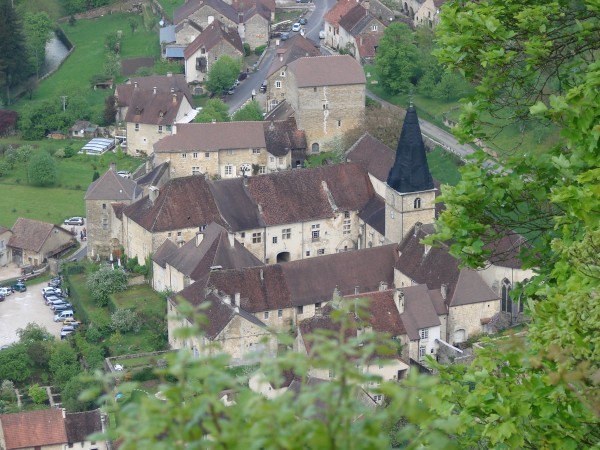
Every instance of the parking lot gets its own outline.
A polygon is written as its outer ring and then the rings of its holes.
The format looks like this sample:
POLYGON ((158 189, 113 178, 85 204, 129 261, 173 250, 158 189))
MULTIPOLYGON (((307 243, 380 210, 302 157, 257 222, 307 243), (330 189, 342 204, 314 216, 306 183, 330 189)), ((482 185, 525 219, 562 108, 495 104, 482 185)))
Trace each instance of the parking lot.
POLYGON ((60 340, 60 331, 62 326, 62 322, 55 323, 53 320, 54 312, 45 303, 42 293, 42 288, 47 286, 46 282, 29 286, 27 291, 22 293, 15 292, 9 296, 2 302, 0 302, 0 346, 11 344, 18 341, 17 330, 25 327, 28 323, 33 322, 44 327, 53 335, 60 340))

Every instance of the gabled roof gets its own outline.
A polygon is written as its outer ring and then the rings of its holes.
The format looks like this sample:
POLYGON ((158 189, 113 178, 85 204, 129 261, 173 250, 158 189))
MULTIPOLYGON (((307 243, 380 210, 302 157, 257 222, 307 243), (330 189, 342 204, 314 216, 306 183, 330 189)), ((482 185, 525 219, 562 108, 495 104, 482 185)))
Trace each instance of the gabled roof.
POLYGON ((193 176, 173 179, 162 187, 156 200, 152 202, 149 197, 145 197, 127 207, 123 214, 150 232, 157 232, 203 226, 215 222, 220 222, 220 216, 213 198, 210 192, 207 180, 202 176, 193 176))
POLYGON ((375 57, 377 48, 378 48, 380 39, 383 37, 384 33, 377 31, 372 31, 367 33, 362 34, 356 38, 356 43, 358 48, 359 56, 362 58, 371 58, 375 57))
POLYGON ((348 55, 336 55, 334 56, 327 56, 305 57, 297 59, 289 64, 288 68, 295 76, 297 87, 341 86, 345 85, 366 84, 366 79, 362 67, 354 58, 348 55))
POLYGON ((222 180, 210 184, 210 189, 221 217, 231 231, 239 231, 248 230, 265 227, 265 223, 261 215, 256 203, 250 196, 244 184, 247 180, 240 178, 222 180))
POLYGON ((374 229, 383 236, 385 236, 385 222, 386 218, 385 213, 385 200, 377 194, 372 197, 359 214, 359 218, 374 229))
POLYGON ((386 181, 391 168, 394 164, 395 152, 380 141, 366 132, 347 152, 347 160, 364 166, 367 172, 382 182, 386 181))
POLYGON ((381 333, 387 333, 393 336, 400 336, 406 333, 400 314, 394 300, 394 290, 388 288, 387 290, 370 292, 356 295, 345 296, 343 300, 349 300, 359 298, 363 298, 368 300, 367 312, 368 316, 366 320, 371 324, 373 331, 381 333))
POLYGON ((176 253, 179 247, 170 239, 165 239, 165 240, 152 255, 152 260, 163 268, 166 268, 167 261, 171 258, 170 257, 176 253))
POLYGON ((0 415, 0 423, 3 430, 6 448, 8 450, 56 445, 66 444, 68 441, 62 409, 48 409, 12 414, 4 414, 0 415))
POLYGON ((193 56, 199 49, 204 48, 207 52, 221 42, 228 42, 233 48, 239 52, 240 56, 244 56, 244 48, 240 37, 236 29, 230 28, 227 27, 217 20, 215 20, 202 31, 186 48, 184 52, 184 56, 186 60, 193 56))
POLYGON ((116 91, 116 95, 118 98, 118 106, 122 107, 131 105, 133 94, 135 90, 152 92, 155 87, 157 92, 166 93, 171 93, 171 89, 176 93, 183 93, 192 104, 192 96, 185 79, 185 75, 181 74, 170 74, 172 75, 160 76, 134 77, 129 79, 127 83, 118 85, 116 91))
POLYGON ((124 122, 157 125, 170 125, 174 124, 185 96, 182 92, 163 92, 143 91, 134 89, 124 122))
POLYGON ((231 20, 235 23, 238 23, 238 18, 236 10, 229 4, 221 0, 189 0, 174 11, 174 23, 178 24, 185 19, 204 6, 207 6, 220 13, 231 20))
POLYGON ((455 289, 453 291, 452 297, 448 299, 448 306, 450 307, 489 301, 497 300, 498 296, 494 293, 481 277, 478 272, 468 269, 462 269, 460 272, 455 289))
POLYGON ((223 302, 217 294, 212 292, 207 295, 204 289, 197 283, 193 283, 178 293, 173 299, 176 303, 181 297, 196 307, 202 305, 202 314, 209 319, 203 322, 200 326, 208 338, 213 340, 223 330, 236 314, 234 307, 223 302))
POLYGON ((427 162, 425 148, 419 124, 419 120, 414 106, 410 105, 406 112, 404 121, 396 152, 396 158, 393 166, 388 175, 387 184, 398 192, 402 193, 419 192, 434 189, 434 183, 427 162))
POLYGON ((319 56, 321 55, 320 51, 315 47, 315 43, 300 34, 295 34, 293 37, 283 42, 277 50, 277 54, 273 59, 267 73, 267 77, 269 77, 280 70, 284 66, 289 64, 297 59, 302 57, 319 56))
POLYGON ((338 0, 334 6, 324 15, 324 20, 329 23, 336 28, 340 25, 340 21, 345 14, 357 5, 358 2, 355 0, 338 0))
POLYGON ((378 20, 371 15, 369 11, 360 4, 357 4, 343 15, 339 21, 339 26, 355 37, 373 20, 378 20))
POLYGON ((130 201, 140 197, 142 193, 142 189, 132 180, 118 175, 115 169, 109 169, 99 178, 95 181, 91 183, 86 192, 85 200, 105 200, 118 202, 121 201, 130 201))
POLYGON ((401 288, 404 293, 404 313, 401 315, 403 324, 408 336, 412 340, 416 340, 420 338, 419 333, 419 329, 432 327, 441 325, 438 314, 434 306, 434 302, 429 295, 429 291, 427 285, 417 285, 413 286, 401 288))
POLYGON ((152 186, 150 185, 158 186, 165 173, 167 173, 169 169, 169 162, 167 161, 153 167, 151 171, 135 179, 135 182, 140 186, 152 186))
POLYGON ((18 218, 12 229, 12 234, 8 241, 7 245, 11 247, 39 252, 53 230, 59 233, 72 237, 68 231, 53 224, 25 218, 18 218))
POLYGON ((66 413, 65 423, 68 441, 70 443, 77 443, 86 441, 90 434, 102 432, 101 413, 99 409, 92 411, 74 413, 66 413))
POLYGON ((267 152, 275 156, 283 156, 288 154, 290 150, 305 150, 307 146, 305 131, 297 128, 295 117, 290 117, 285 120, 277 121, 263 121, 263 126, 267 152))

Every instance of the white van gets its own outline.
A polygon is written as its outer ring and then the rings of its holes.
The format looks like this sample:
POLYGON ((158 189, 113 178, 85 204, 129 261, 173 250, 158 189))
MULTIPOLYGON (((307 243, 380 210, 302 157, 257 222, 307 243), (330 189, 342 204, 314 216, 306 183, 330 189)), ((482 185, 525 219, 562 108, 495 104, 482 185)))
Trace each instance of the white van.
POLYGON ((54 316, 54 321, 56 322, 63 321, 68 318, 73 318, 73 311, 71 310, 66 310, 59 313, 54 316))

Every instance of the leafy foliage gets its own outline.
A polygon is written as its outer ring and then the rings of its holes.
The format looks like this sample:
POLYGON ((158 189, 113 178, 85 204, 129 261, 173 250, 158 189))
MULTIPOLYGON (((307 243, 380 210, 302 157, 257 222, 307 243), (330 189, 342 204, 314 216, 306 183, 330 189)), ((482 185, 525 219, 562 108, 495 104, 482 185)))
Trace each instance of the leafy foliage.
POLYGON ((219 94, 229 89, 237 79, 240 71, 241 65, 240 61, 234 59, 226 55, 219 58, 209 69, 206 85, 209 91, 215 93, 219 94))
POLYGON ((32 156, 27 167, 27 171, 29 183, 35 186, 41 186, 41 187, 54 185, 58 176, 58 168, 55 160, 47 151, 39 151, 32 156))
POLYGON ((32 371, 32 362, 26 351, 26 346, 22 344, 13 344, 7 349, 0 351, 0 380, 9 380, 15 383, 20 383, 25 381, 30 378, 32 371))
POLYGON ((219 122, 227 122, 230 120, 229 113, 229 108, 226 103, 219 99, 209 99, 206 103, 202 110, 195 118, 194 122, 199 123, 210 123, 214 121, 219 122))
POLYGON ((391 93, 408 92, 411 88, 411 83, 417 72, 417 66, 416 62, 418 54, 417 48, 413 41, 412 32, 406 24, 402 23, 393 23, 385 29, 384 36, 380 39, 376 60, 376 66, 379 72, 382 84, 391 93))
POLYGON ((29 397, 31 398, 34 403, 38 404, 42 404, 48 400, 48 396, 46 390, 37 384, 34 384, 29 387, 28 392, 29 397))
POLYGON ((70 380, 76 376, 81 372, 81 368, 77 359, 77 353, 73 350, 68 342, 57 342, 54 346, 50 357, 49 364, 51 375, 52 373, 53 382, 62 387, 70 380))
POLYGON ((263 121, 263 111, 260 105, 256 100, 252 100, 245 105, 233 114, 232 119, 234 121, 263 121))
POLYGON ((114 330, 120 332, 120 333, 137 332, 140 330, 141 324, 138 316, 136 312, 131 309, 117 309, 111 316, 111 324, 114 330))
POLYGON ((26 45, 33 65, 39 78, 39 71, 43 65, 45 60, 45 48, 46 44, 50 39, 53 25, 48 15, 44 12, 28 12, 24 14, 23 26, 23 30, 26 37, 26 45))
POLYGON ((109 295, 115 292, 119 292, 125 290, 127 287, 127 275, 123 270, 119 269, 114 270, 108 266, 102 266, 95 272, 89 275, 87 282, 88 288, 92 295, 94 302, 99 306, 107 306, 109 299, 109 295))

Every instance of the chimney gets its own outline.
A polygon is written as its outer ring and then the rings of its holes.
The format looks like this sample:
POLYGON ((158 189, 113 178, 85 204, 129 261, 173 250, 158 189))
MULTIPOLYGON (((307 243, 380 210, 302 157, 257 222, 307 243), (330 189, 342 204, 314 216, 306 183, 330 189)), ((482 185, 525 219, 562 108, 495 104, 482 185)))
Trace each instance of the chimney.
POLYGON ((138 82, 136 81, 134 81, 134 89, 137 89, 138 87, 138 82))
POLYGON ((259 214, 262 214, 263 212, 263 208, 261 204, 257 204, 258 208, 259 214))
POLYGON ((198 232, 196 235, 196 247, 198 247, 200 245, 204 238, 204 233, 202 232, 198 232))
POLYGON ((231 305, 231 296, 229 295, 224 295, 222 298, 223 302, 228 305, 231 305))
POLYGON ((177 126, 176 124, 172 124, 172 135, 176 135, 177 133, 177 126))
POLYGON ((447 296, 447 285, 445 284, 441 284, 440 289, 440 293, 443 299, 446 300, 447 296))
POLYGON ((145 169, 146 173, 149 173, 152 169, 152 161, 151 159, 147 159, 145 163, 145 169))
POLYGON ((173 93, 175 92, 175 88, 173 87, 171 87, 170 92, 173 93))
POLYGON ((399 313, 399 314, 403 314, 404 312, 405 303, 404 294, 403 290, 400 288, 396 288, 394 292, 394 302, 396 306, 399 313))
POLYGON ((336 285, 334 289, 332 298, 333 300, 337 300, 341 298, 341 292, 338 286, 336 285))
POLYGON ((379 285, 379 291, 384 291, 388 289, 388 285, 387 282, 383 281, 381 281, 379 285))
POLYGON ((357 294, 359 294, 359 286, 355 286, 354 291, 355 296, 357 294))
POLYGON ((172 72, 167 72, 167 77, 172 77, 173 73, 172 75, 172 72))
POLYGON ((116 162, 111 162, 109 168, 109 170, 117 172, 116 171, 116 162))
POLYGON ((235 292, 234 303, 235 306, 238 307, 240 306, 240 292, 235 292))
POLYGON ((420 222, 416 222, 414 226, 414 236, 416 237, 419 233, 421 231, 422 223, 420 222))
POLYGON ((156 94, 157 92, 157 87, 153 87, 153 93, 156 94))
POLYGON ((159 196, 160 192, 159 188, 155 186, 150 186, 148 190, 149 194, 149 198, 152 205, 154 205, 154 204, 156 200, 159 196))
POLYGON ((282 62, 283 60, 283 54, 280 53, 279 56, 279 61, 282 62))
POLYGON ((263 281, 264 281, 264 272, 262 268, 260 270, 260 280, 263 281))
POLYGON ((234 233, 229 232, 228 234, 229 246, 233 248, 235 244, 234 233))
POLYGON ((62 414, 63 419, 66 419, 66 410, 65 408, 61 408, 62 414))
POLYGON ((177 94, 175 93, 172 94, 172 99, 173 103, 177 103, 177 94))

